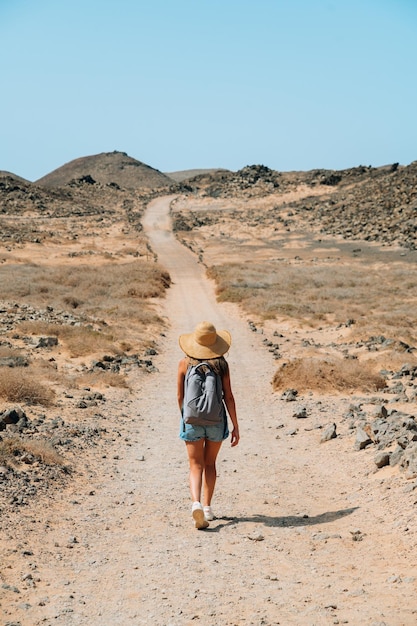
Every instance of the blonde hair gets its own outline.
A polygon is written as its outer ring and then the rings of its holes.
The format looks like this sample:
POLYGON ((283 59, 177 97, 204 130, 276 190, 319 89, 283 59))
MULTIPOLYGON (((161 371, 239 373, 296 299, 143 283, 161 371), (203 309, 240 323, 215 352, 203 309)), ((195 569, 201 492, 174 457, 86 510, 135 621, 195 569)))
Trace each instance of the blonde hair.
POLYGON ((212 368, 214 372, 218 374, 222 377, 229 372, 229 368, 228 364, 226 360, 223 355, 217 358, 207 359, 197 359, 187 356, 186 357, 188 365, 197 365, 202 362, 207 362, 212 368))

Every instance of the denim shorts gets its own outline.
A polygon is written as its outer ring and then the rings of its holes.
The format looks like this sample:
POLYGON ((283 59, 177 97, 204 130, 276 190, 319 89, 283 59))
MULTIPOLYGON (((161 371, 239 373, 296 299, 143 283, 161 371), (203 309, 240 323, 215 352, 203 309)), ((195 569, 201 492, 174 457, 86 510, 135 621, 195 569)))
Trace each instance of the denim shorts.
POLYGON ((185 424, 181 417, 181 423, 179 437, 184 441, 188 441, 192 442, 204 439, 215 442, 220 442, 226 439, 229 435, 229 431, 226 416, 224 422, 210 426, 204 426, 185 424))

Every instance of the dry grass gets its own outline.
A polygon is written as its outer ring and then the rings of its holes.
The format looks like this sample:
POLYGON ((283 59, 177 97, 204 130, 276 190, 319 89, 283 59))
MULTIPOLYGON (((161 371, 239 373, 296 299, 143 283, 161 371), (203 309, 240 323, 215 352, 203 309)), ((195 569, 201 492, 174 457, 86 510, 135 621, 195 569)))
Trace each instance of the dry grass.
POLYGON ((102 372, 90 372, 79 377, 77 377, 77 384, 90 387, 110 387, 128 389, 130 388, 126 379, 123 375, 115 372, 108 372, 104 371, 102 372))
POLYGON ((416 367, 417 363, 417 355, 413 353, 401 351, 394 349, 387 348, 386 350, 382 350, 376 353, 372 352, 368 353, 367 358, 362 354, 361 357, 361 361, 366 363, 373 371, 377 371, 386 370, 396 372, 400 370, 406 363, 416 367))
POLYGON ((53 404, 54 392, 41 383, 33 376, 30 373, 22 372, 22 368, 12 368, 2 367, 0 370, 0 397, 10 402, 25 403, 31 405, 38 405, 49 406, 53 404))
POLYGON ((148 323, 151 314, 155 318, 146 301, 153 298, 162 297, 170 283, 170 276, 156 263, 139 259, 132 262, 119 264, 109 263, 79 266, 43 267, 32 264, 21 264, 0 266, 0 300, 9 301, 13 300, 30 304, 36 307, 50 306, 70 310, 76 310, 78 314, 90 315, 113 319, 131 319, 133 314, 138 322, 148 323))
POLYGON ((35 460, 41 461, 43 464, 52 466, 57 465, 63 466, 65 462, 63 458, 51 445, 47 440, 23 440, 15 436, 4 438, 0 443, 0 465, 14 465, 19 461, 19 457, 26 455, 30 455, 35 460))
POLYGON ((0 345, 0 358, 8 358, 13 357, 11 358, 22 356, 21 352, 18 350, 14 348, 4 345, 0 345))
POLYGON ((118 354, 120 351, 116 346, 113 340, 113 336, 93 329, 87 326, 75 326, 52 324, 42 320, 23 322, 16 327, 19 333, 30 335, 40 335, 57 337, 65 346, 71 357, 78 357, 102 351, 118 354))
POLYGON ((385 381, 380 374, 374 372, 369 364, 364 364, 354 360, 345 360, 333 358, 304 358, 294 360, 281 366, 274 376, 272 383, 274 390, 283 390, 289 388, 293 388, 303 392, 309 391, 332 392, 352 392, 356 391, 367 392, 375 392, 386 387, 385 381))
POLYGON ((343 324, 350 319, 355 321, 353 339, 365 339, 372 335, 381 334, 413 344, 417 341, 417 271, 412 266, 402 267, 376 267, 359 263, 347 265, 332 263, 294 263, 270 260, 267 264, 252 262, 227 264, 210 268, 207 274, 217 282, 217 294, 220 301, 239 302, 248 313, 262 319, 291 319, 303 325, 315 328, 327 324, 343 324))
POLYGON ((39 309, 44 320, 22 322, 16 329, 20 334, 56 336, 64 349, 68 351, 70 357, 80 357, 100 353, 119 354, 126 351, 128 344, 134 351, 141 351, 152 345, 154 329, 163 328, 163 322, 156 311, 154 299, 163 297, 170 282, 170 276, 155 262, 138 259, 132 262, 116 264, 112 263, 50 267, 41 267, 31 263, 0 266, 0 300, 19 302, 39 309), (49 306, 53 311, 52 318, 62 319, 63 323, 48 323, 48 313, 42 313, 49 306), (71 312, 66 324, 62 312, 71 312))

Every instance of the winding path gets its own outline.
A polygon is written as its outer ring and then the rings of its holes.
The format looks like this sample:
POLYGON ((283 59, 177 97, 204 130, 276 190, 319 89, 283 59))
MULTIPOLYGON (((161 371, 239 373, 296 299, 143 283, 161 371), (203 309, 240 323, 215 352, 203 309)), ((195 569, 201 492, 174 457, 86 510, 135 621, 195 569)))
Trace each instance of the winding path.
POLYGON ((217 304, 212 286, 192 253, 176 241, 170 228, 169 197, 152 201, 145 215, 144 227, 161 264, 169 270, 173 283, 162 306, 168 327, 156 364, 160 373, 138 378, 136 393, 123 399, 125 410, 120 417, 120 438, 117 444, 118 453, 91 471, 90 488, 74 494, 63 520, 52 519, 54 532, 44 534, 44 554, 56 555, 56 546, 72 533, 78 539, 71 550, 62 549, 62 557, 44 566, 43 579, 48 580, 50 600, 32 611, 32 624, 47 626, 235 626, 315 626, 332 624, 410 626, 416 622, 412 609, 413 582, 405 583, 399 590, 387 581, 392 574, 410 575, 408 546, 396 538, 395 548, 387 552, 384 543, 394 539, 391 525, 395 514, 374 495, 372 483, 363 478, 368 460, 354 451, 351 440, 344 436, 320 446, 318 427, 339 418, 343 405, 335 401, 307 399, 316 414, 306 426, 293 418, 294 404, 282 402, 269 385, 276 365, 262 343, 262 335, 252 332, 236 306, 217 304), (189 331, 204 318, 233 333, 229 359, 242 436, 239 446, 232 450, 226 441, 221 450, 218 466, 219 478, 213 507, 218 516, 207 531, 197 532, 191 523, 187 461, 183 443, 177 437, 179 425, 175 384, 177 363, 181 356, 176 337, 189 331), (352 530, 359 528, 365 540, 352 542, 352 530))

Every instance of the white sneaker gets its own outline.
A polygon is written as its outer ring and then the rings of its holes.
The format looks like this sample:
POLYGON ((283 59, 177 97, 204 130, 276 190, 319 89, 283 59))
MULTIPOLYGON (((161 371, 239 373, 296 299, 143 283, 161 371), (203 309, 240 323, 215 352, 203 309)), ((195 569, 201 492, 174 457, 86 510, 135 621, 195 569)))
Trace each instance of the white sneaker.
POLYGON ((204 516, 207 521, 211 521, 215 519, 214 513, 213 512, 211 506, 204 506, 203 510, 204 512, 204 516))
POLYGON ((192 506, 192 516, 194 520, 196 529, 203 529, 208 528, 209 524, 205 516, 203 508, 200 502, 194 502, 192 506))

